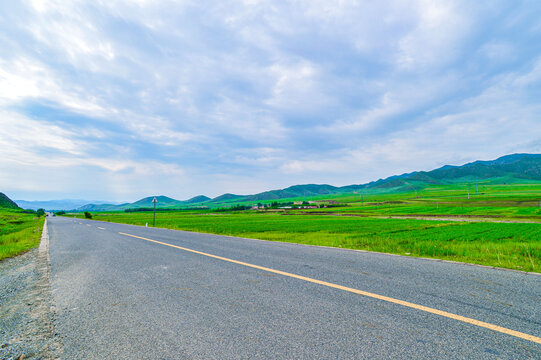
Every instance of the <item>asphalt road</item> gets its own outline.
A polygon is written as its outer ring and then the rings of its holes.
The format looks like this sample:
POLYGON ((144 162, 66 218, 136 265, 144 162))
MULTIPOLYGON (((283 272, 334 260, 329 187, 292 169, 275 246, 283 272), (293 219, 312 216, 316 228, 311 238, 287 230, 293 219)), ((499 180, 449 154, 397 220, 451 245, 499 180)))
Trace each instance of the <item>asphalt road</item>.
POLYGON ((56 311, 56 331, 63 340, 65 359, 412 359, 541 359, 541 345, 535 341, 541 336, 541 276, 468 265, 348 250, 298 245, 168 230, 59 217, 49 217, 51 284, 56 311), (387 300, 395 299, 481 321, 532 336, 533 340, 491 329, 387 300), (352 292, 347 289, 366 291, 369 297, 352 292), (383 299, 373 298, 371 294, 388 297, 383 299), (329 285, 348 287, 343 290, 329 285), (265 269, 246 266, 254 264, 265 269))

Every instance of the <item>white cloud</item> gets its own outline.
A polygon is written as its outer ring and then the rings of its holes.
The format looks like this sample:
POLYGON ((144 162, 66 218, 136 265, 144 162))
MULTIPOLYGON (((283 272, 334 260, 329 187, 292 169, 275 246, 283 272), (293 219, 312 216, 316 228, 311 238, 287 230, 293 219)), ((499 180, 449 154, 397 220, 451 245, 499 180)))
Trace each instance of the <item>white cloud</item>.
POLYGON ((479 51, 482 55, 486 56, 490 61, 495 62, 505 62, 511 60, 515 58, 515 53, 514 55, 515 47, 511 43, 504 41, 490 41, 481 47, 479 51))
POLYGON ((72 111, 99 116, 106 114, 105 109, 99 105, 97 99, 90 96, 86 96, 82 95, 83 91, 75 85, 65 87, 48 67, 39 61, 22 57, 14 62, 10 62, 0 59, 0 105, 5 105, 17 104, 27 99, 44 100, 56 103, 72 111))
POLYGON ((347 164, 343 163, 336 159, 331 160, 296 160, 288 161, 279 168, 286 174, 306 173, 321 172, 343 172, 347 168, 347 164))
POLYGON ((273 108, 294 111, 300 114, 316 112, 320 109, 332 105, 333 101, 330 97, 325 94, 324 85, 322 82, 320 71, 313 63, 304 60, 291 64, 274 64, 269 67, 269 72, 274 78, 271 97, 264 101, 273 108))
MULTIPOLYGON (((505 1, 491 4, 420 0, 384 2, 343 0, 335 2, 302 0, 289 3, 251 0, 202 3, 193 1, 33 1, 6 5, 0 30, 0 125, 0 144, 5 150, 0 169, 37 178, 38 169, 72 191, 88 188, 86 179, 97 179, 104 184, 104 194, 131 195, 163 188, 185 188, 194 192, 254 192, 299 182, 357 183, 400 172, 440 166, 447 162, 499 156, 506 152, 539 150, 539 93, 541 78, 541 53, 532 45, 535 34, 533 15, 541 9, 535 6, 509 8, 505 1), (148 172, 157 173, 160 179, 144 177, 148 172)), ((48 189, 36 181, 28 180, 20 189, 48 189)), ((0 175, 0 189, 11 185, 13 178, 0 175)))
POLYGON ((529 89, 530 86, 541 85, 541 56, 539 56, 533 63, 531 70, 523 74, 520 74, 515 77, 512 82, 512 85, 519 88, 529 89))
POLYGON ((15 161, 27 165, 32 165, 43 160, 36 158, 41 149, 49 149, 72 155, 81 155, 82 145, 74 140, 74 134, 55 125, 44 124, 40 122, 23 117, 16 113, 7 111, 0 111, 0 128, 2 128, 2 132, 0 132, 0 147, 3 149, 4 161, 9 160, 15 161))
POLYGON ((396 60, 398 65, 407 69, 424 70, 433 66, 440 66, 445 65, 454 60, 460 53, 461 42, 470 32, 471 25, 467 15, 459 6, 458 2, 425 0, 413 1, 413 9, 417 12, 418 20, 417 27, 398 40, 399 52, 396 60))

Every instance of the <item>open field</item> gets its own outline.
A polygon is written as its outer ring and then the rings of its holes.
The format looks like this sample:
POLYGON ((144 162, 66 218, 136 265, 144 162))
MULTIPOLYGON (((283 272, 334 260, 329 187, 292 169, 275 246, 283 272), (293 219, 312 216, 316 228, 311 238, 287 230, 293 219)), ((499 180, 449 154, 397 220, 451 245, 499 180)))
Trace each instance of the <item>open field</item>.
POLYGON ((526 184, 492 185, 479 184, 477 193, 474 185, 468 184, 458 184, 456 185, 434 185, 414 192, 379 194, 358 194, 343 196, 333 199, 347 205, 342 207, 328 208, 313 210, 303 210, 310 212, 323 212, 377 216, 421 216, 458 217, 483 217, 500 219, 541 221, 541 184, 526 184), (470 193, 468 199, 468 188, 470 193))
MULTIPOLYGON (((431 186, 412 192, 379 192, 375 193, 321 196, 303 199, 334 206, 315 209, 275 209, 263 211, 244 211, 214 212, 210 210, 158 212, 156 226, 167 228, 287 242, 358 249, 390 253, 452 260, 527 271, 541 272, 541 184, 523 184, 495 185, 478 183, 477 192, 474 184, 459 184, 431 186), (432 219, 445 218, 459 221, 436 220, 432 219), (425 217, 428 219, 411 219, 411 217, 425 217), (468 200, 468 187, 471 195, 468 200)), ((139 225, 152 224, 152 212, 116 213, 95 214, 94 219, 139 225)))
POLYGON ((23 213, 17 210, 12 210, 0 209, 0 260, 17 255, 38 245, 40 240, 44 221, 44 217, 39 218, 34 214, 23 213))
POLYGON ((251 206, 256 204, 269 205, 276 201, 282 204, 290 204, 301 201, 309 201, 321 204, 331 204, 335 206, 316 209, 308 209, 286 210, 293 213, 312 213, 347 214, 367 216, 429 217, 456 218, 489 218, 501 220, 507 220, 531 222, 541 222, 541 183, 535 182, 523 183, 495 184, 480 182, 474 182, 445 185, 437 185, 417 184, 417 190, 405 192, 394 189, 370 189, 347 194, 332 194, 308 197, 301 197, 270 200, 262 200, 257 202, 233 201, 221 204, 222 207, 241 205, 251 206))
MULTIPOLYGON (((541 224, 473 223, 450 221, 434 221, 403 219, 381 219, 354 217, 344 217, 309 215, 285 215, 267 213, 211 214, 188 214, 181 212, 158 213, 156 226, 166 228, 287 242, 348 248, 415 256, 431 257, 528 271, 541 272, 541 224)), ((131 213, 99 214, 93 218, 98 220, 141 225, 152 222, 152 212, 131 213)))

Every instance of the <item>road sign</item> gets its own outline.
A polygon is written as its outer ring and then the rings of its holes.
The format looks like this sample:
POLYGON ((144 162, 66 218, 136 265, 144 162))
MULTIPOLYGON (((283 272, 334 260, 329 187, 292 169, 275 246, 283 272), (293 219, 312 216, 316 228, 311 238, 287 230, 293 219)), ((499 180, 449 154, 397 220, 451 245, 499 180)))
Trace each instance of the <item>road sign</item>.
POLYGON ((154 197, 152 201, 153 205, 154 203, 153 219, 153 227, 155 227, 155 219, 156 203, 158 202, 156 197, 154 197))

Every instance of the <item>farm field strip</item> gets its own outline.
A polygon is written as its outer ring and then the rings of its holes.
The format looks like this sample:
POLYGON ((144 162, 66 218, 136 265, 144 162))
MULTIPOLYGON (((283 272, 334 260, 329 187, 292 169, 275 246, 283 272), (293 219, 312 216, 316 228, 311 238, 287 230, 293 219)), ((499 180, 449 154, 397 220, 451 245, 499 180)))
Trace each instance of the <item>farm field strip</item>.
POLYGON ((419 191, 391 194, 359 194, 338 199, 346 206, 324 208, 315 210, 307 210, 307 212, 322 212, 360 214, 373 216, 384 215, 417 215, 466 216, 487 217, 517 219, 526 219, 541 222, 541 184, 514 184, 512 185, 481 185, 477 194, 475 187, 469 186, 470 195, 468 199, 467 188, 463 185, 437 186, 430 186, 419 191))
MULTIPOLYGON (((437 258, 533 272, 541 272, 541 224, 438 221, 406 219, 384 219, 357 217, 302 215, 283 216, 278 214, 261 213, 215 214, 187 214, 183 212, 164 212, 157 215, 156 226, 166 228, 277 241, 365 250, 415 256, 437 258)), ((129 213, 96 214, 94 218, 98 220, 139 225, 144 226, 152 221, 152 213, 129 213)))

